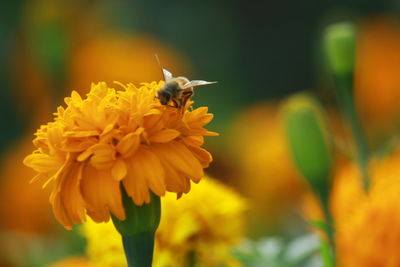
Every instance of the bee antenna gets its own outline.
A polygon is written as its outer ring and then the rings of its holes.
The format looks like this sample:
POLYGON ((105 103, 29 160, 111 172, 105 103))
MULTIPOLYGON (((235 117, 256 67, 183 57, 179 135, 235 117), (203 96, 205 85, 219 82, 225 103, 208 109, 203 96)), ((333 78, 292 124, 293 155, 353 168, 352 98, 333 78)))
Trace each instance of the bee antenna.
POLYGON ((163 69, 159 58, 157 54, 155 54, 155 57, 158 63, 158 66, 159 64, 161 71, 163 69))
POLYGON ((167 80, 167 78, 164 72, 164 70, 162 66, 159 58, 157 54, 158 53, 155 53, 155 57, 157 61, 160 68, 162 74, 164 78, 164 80, 167 80))

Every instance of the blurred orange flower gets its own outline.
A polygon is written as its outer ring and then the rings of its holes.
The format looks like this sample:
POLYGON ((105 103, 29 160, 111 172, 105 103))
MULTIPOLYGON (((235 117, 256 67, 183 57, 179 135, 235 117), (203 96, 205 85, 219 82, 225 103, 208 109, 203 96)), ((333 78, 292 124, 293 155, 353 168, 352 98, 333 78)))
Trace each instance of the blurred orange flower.
POLYGON ((30 152, 32 148, 30 137, 25 139, 19 144, 14 146, 13 150, 6 155, 1 163, 0 176, 0 222, 1 228, 9 231, 13 231, 33 233, 47 233, 55 230, 55 225, 51 213, 47 208, 48 202, 47 192, 43 190, 41 185, 37 184, 28 185, 29 177, 31 177, 36 173, 31 169, 23 166, 22 161, 26 154, 30 152))
POLYGON ((92 265, 89 260, 84 257, 80 257, 77 256, 73 257, 67 258, 58 262, 47 266, 48 267, 88 267, 92 266, 92 265))
POLYGON ((232 149, 232 153, 236 158, 235 165, 238 169, 236 180, 245 195, 249 197, 250 205, 251 220, 254 228, 258 224, 260 229, 266 229, 266 227, 276 227, 286 217, 292 213, 293 208, 297 207, 300 197, 304 189, 304 186, 292 162, 290 152, 287 146, 284 132, 279 113, 279 105, 276 103, 264 103, 252 107, 241 114, 235 123, 232 130, 229 143, 232 149))
POLYGON ((400 266, 400 255, 398 252, 398 245, 400 241, 400 208, 399 204, 400 196, 400 151, 397 152, 388 158, 374 162, 371 166, 371 176, 373 182, 368 195, 363 191, 359 178, 359 172, 353 167, 344 168, 338 177, 332 199, 332 209, 336 220, 338 258, 340 265, 344 267, 357 266, 373 267, 376 266, 400 266))
POLYGON ((176 53, 161 43, 147 36, 133 36, 114 33, 108 34, 104 34, 91 40, 76 48, 72 55, 71 60, 70 83, 69 87, 81 93, 87 93, 87 89, 92 82, 104 81, 108 83, 115 81, 119 81, 123 83, 131 82, 135 84, 143 81, 162 80, 162 73, 154 54, 158 54, 163 64, 174 73, 178 73, 185 74, 183 70, 187 70, 182 58, 176 53))
POLYGON ((366 21, 361 26, 358 34, 357 51, 357 58, 355 70, 355 94, 356 102, 363 124, 367 131, 369 138, 373 140, 377 138, 377 142, 394 128, 399 120, 400 112, 400 106, 398 102, 400 98, 400 25, 396 20, 384 17, 366 21))
POLYGON ((120 183, 137 206, 150 202, 150 190, 158 196, 163 196, 167 190, 179 194, 190 192, 190 181, 198 182, 204 174, 203 170, 212 160, 210 153, 201 147, 204 141, 203 136, 213 136, 218 135, 203 128, 213 117, 205 106, 191 111, 185 109, 183 114, 179 109, 161 104, 155 96, 156 92, 162 83, 142 83, 142 87, 137 87, 132 84, 122 85, 124 90, 116 90, 108 87, 105 83, 93 84, 91 90, 84 100, 76 91, 72 92, 71 97, 65 98, 66 108, 59 106, 54 121, 42 126, 36 133, 34 144, 38 149, 24 159, 24 163, 39 173, 33 180, 46 179, 45 185, 52 182, 53 186, 50 198, 54 213, 59 222, 69 229, 75 224, 85 221, 86 213, 96 222, 108 221, 111 213, 121 220, 125 220, 125 211, 122 204, 120 183))
MULTIPOLYGON (((346 267, 361 266, 365 267, 386 266, 400 266, 400 256, 398 252, 398 245, 400 241, 400 208, 398 204, 400 199, 400 150, 393 155, 381 160, 375 160, 371 163, 370 170, 372 182, 369 193, 365 193, 360 178, 361 173, 355 164, 341 165, 335 176, 335 181, 331 197, 331 209, 334 219, 336 234, 336 244, 339 266, 346 267)), ((314 198, 308 197, 306 204, 306 215, 313 220, 322 220, 320 209, 314 198)))

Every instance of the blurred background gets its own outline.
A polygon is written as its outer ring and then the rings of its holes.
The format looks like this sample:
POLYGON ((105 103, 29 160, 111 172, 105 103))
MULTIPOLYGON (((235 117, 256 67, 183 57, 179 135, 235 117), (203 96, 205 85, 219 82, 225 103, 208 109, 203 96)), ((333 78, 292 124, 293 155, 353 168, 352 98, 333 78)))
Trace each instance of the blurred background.
MULTIPOLYGON (((22 165, 23 158, 32 151, 33 134, 39 125, 50 120, 55 109, 73 89, 85 95, 89 90, 91 82, 105 81, 110 84, 114 81, 138 83, 144 81, 161 80, 162 76, 154 54, 158 54, 164 67, 174 74, 191 78, 218 81, 217 85, 198 88, 194 97, 196 106, 208 106, 215 118, 208 128, 222 134, 217 138, 211 138, 206 142, 215 159, 207 173, 233 187, 249 201, 247 238, 254 240, 274 236, 285 242, 307 232, 307 226, 300 211, 308 190, 292 163, 279 116, 280 103, 287 95, 307 90, 318 96, 326 109, 332 132, 346 140, 342 121, 336 109, 334 93, 331 80, 327 74, 321 51, 321 32, 326 25, 343 19, 355 22, 358 28, 357 56, 354 89, 358 112, 371 147, 379 147, 395 130, 400 111, 400 31, 398 18, 400 2, 396 0, 276 1, 257 1, 250 3, 234 0, 206 1, 150 0, 144 1, 112 0, 15 0, 3 2, 0 7, 0 195, 0 266, 43 266, 69 255, 83 253, 85 241, 75 232, 66 232, 53 218, 48 200, 49 193, 42 189, 40 184, 28 184, 35 172, 22 165)), ((346 161, 339 156, 337 162, 346 161)))

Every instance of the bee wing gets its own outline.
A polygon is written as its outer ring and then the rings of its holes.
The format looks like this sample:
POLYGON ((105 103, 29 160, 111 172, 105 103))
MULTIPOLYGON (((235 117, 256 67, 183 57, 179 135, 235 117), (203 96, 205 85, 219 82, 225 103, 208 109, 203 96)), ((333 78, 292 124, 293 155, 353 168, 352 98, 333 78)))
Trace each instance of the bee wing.
POLYGON ((201 86, 203 85, 214 84, 218 82, 211 82, 200 80, 193 80, 183 85, 183 89, 185 89, 191 87, 201 86))
POLYGON ((165 69, 162 69, 165 81, 168 81, 172 79, 173 77, 172 73, 165 69))

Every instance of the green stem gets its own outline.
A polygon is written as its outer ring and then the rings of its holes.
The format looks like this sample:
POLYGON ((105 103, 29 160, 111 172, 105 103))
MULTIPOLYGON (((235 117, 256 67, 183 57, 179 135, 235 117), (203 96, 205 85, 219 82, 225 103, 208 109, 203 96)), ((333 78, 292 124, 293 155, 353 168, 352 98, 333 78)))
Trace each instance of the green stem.
POLYGON ((333 222, 333 218, 330 211, 328 201, 326 201, 321 198, 321 204, 325 218, 327 227, 326 232, 328 240, 329 245, 331 250, 331 266, 334 267, 336 266, 336 251, 335 238, 335 234, 333 222))
POLYGON ((139 206, 135 205, 131 198, 127 194, 123 187, 121 188, 123 205, 124 205, 126 216, 125 220, 120 220, 112 214, 112 220, 117 231, 121 234, 123 243, 124 250, 128 263, 128 267, 151 267, 152 263, 154 243, 154 236, 160 222, 161 210, 161 205, 160 198, 151 192, 151 199, 150 203, 139 206))
POLYGON ((131 236, 122 236, 123 245, 125 254, 127 259, 128 267, 151 267, 152 265, 153 254, 154 242, 154 233, 148 232, 146 233, 141 233, 131 236))
POLYGON ((188 267, 192 267, 196 266, 196 252, 193 250, 191 250, 187 255, 186 259, 186 263, 185 266, 188 267))
POLYGON ((333 218, 329 208, 329 192, 318 192, 317 194, 320 200, 321 204, 322 211, 324 215, 325 219, 326 228, 324 228, 328 239, 328 243, 330 248, 329 254, 330 258, 330 262, 329 266, 334 267, 336 266, 336 255, 335 234, 335 228, 333 224, 333 218))
POLYGON ((356 109, 354 101, 353 88, 353 78, 352 74, 348 74, 336 78, 336 83, 338 95, 339 103, 348 122, 351 128, 351 130, 355 143, 357 151, 357 160, 362 176, 362 180, 365 191, 368 191, 370 183, 368 172, 369 151, 368 147, 363 131, 361 124, 358 118, 356 109))

